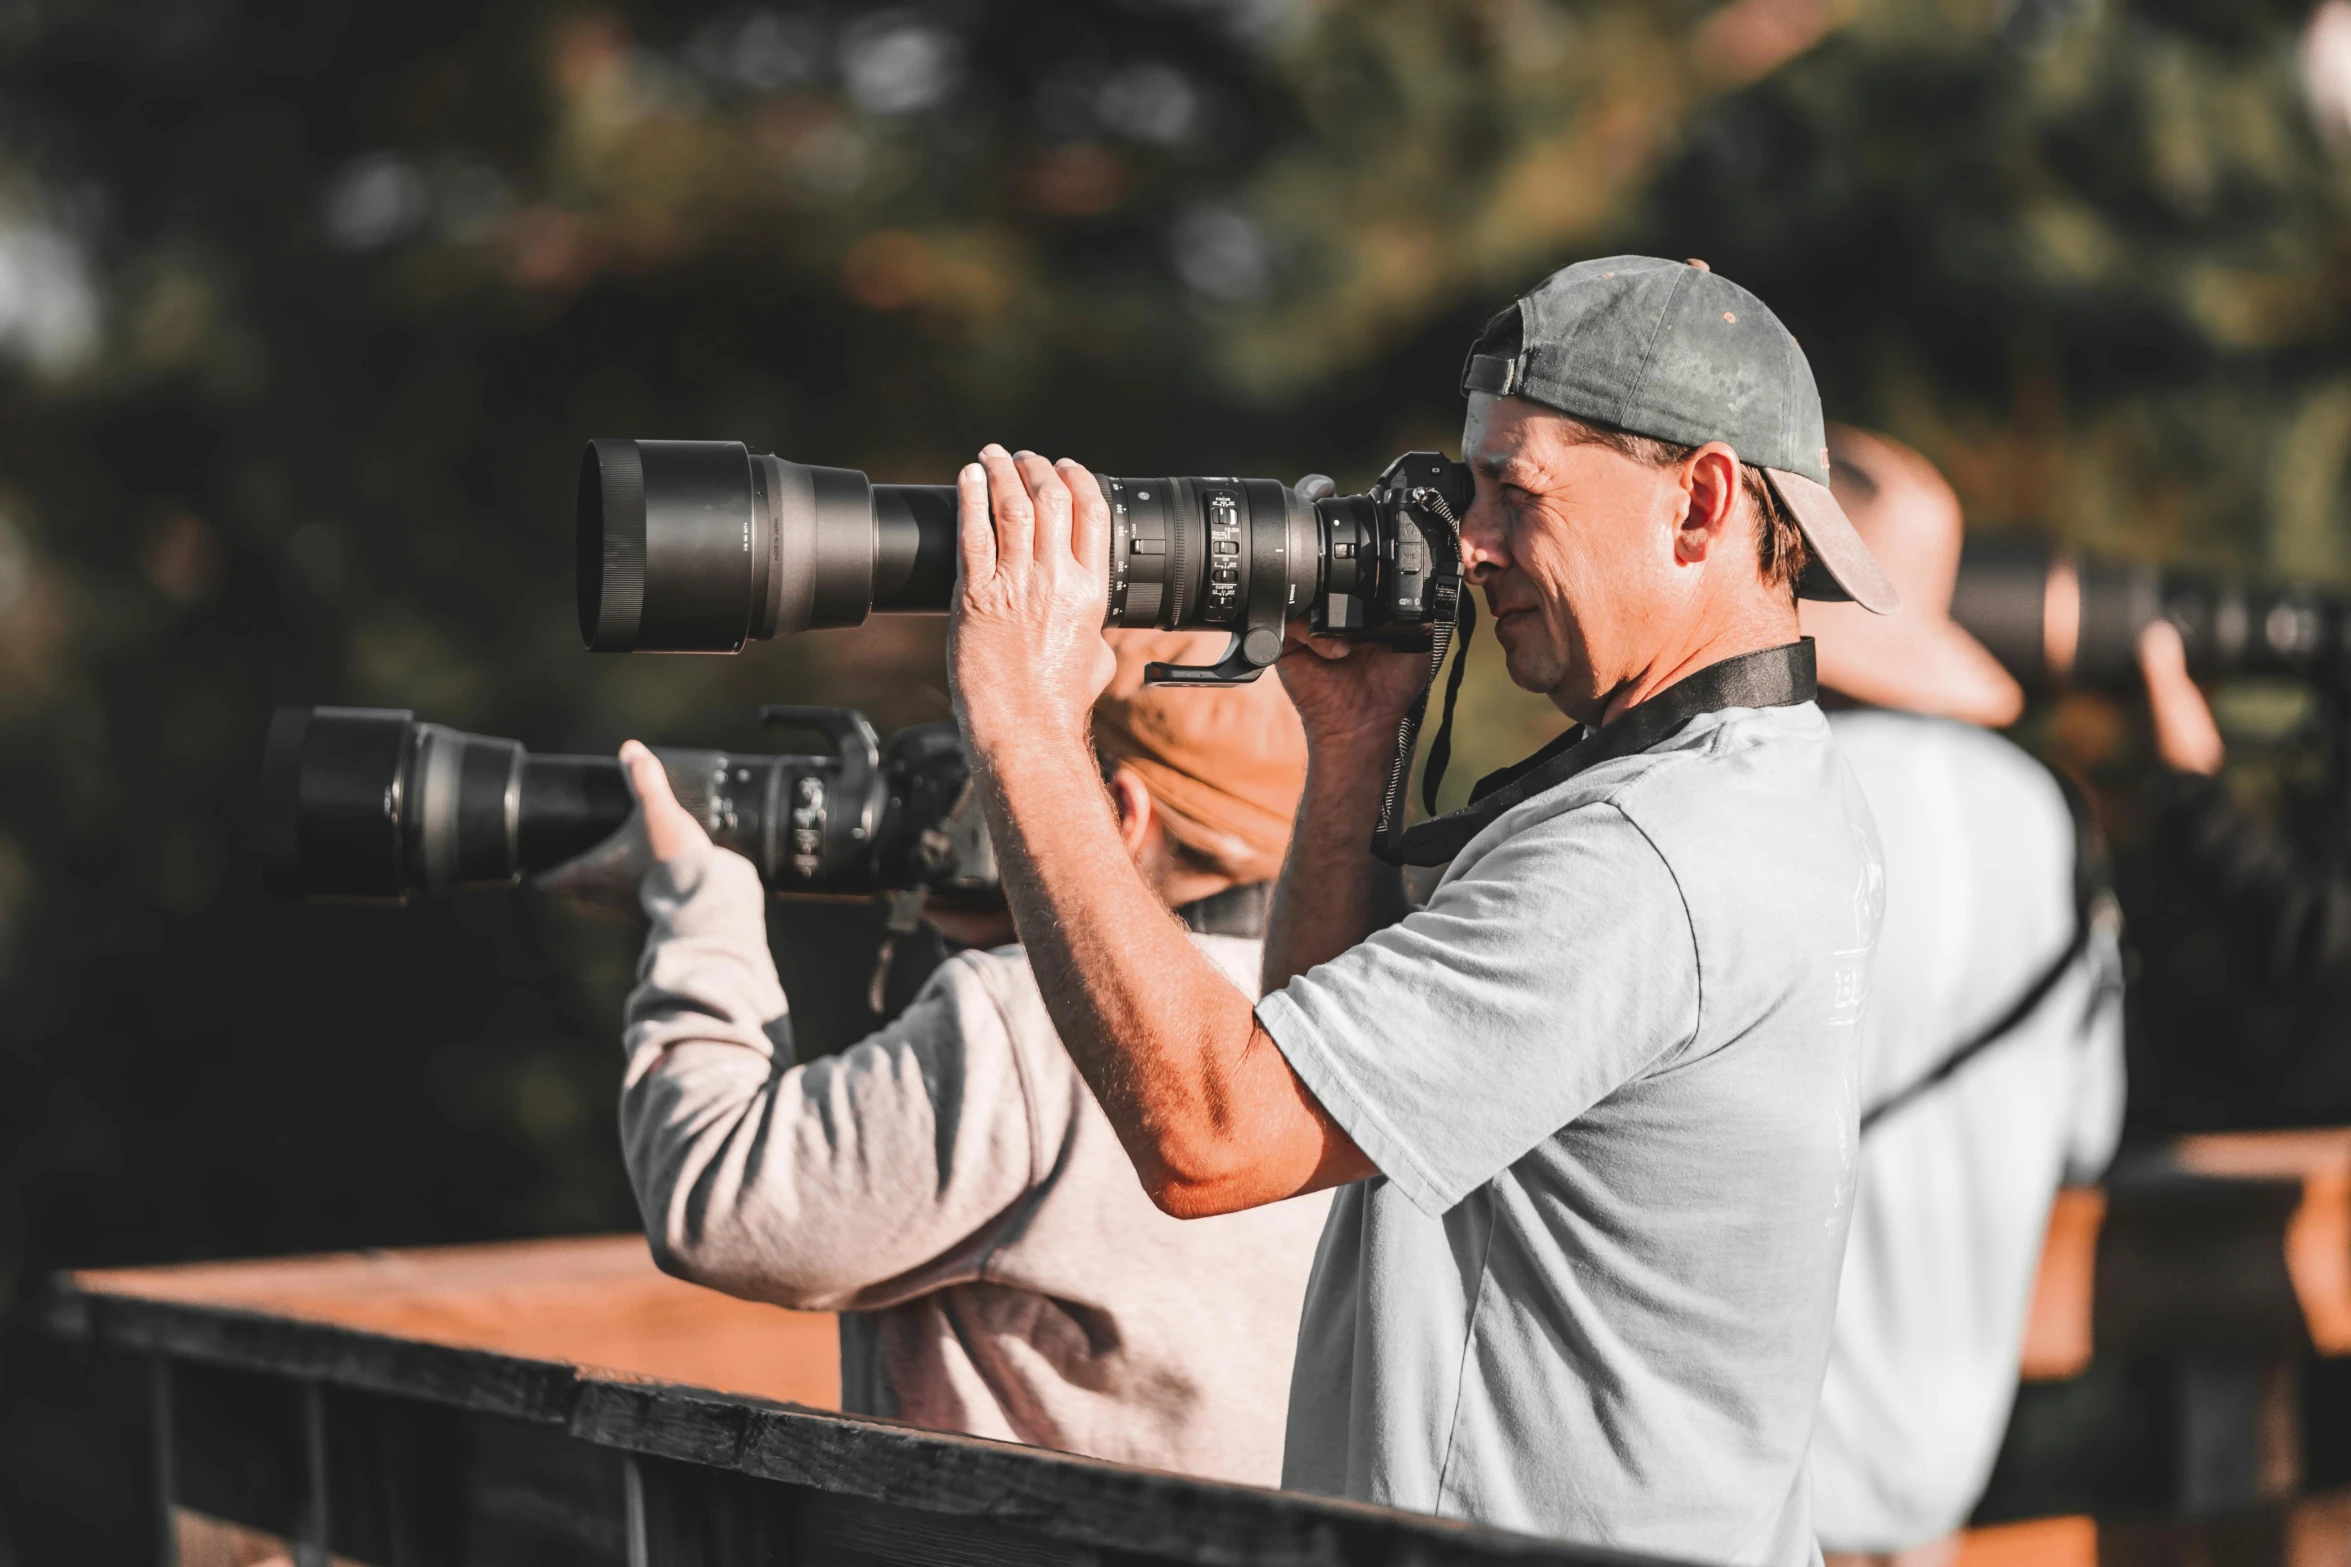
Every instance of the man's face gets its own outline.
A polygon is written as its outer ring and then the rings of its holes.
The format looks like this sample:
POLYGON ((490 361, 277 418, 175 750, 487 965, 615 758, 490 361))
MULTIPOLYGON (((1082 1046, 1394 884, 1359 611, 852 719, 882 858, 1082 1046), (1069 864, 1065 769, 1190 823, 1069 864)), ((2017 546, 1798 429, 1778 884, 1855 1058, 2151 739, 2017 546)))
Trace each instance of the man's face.
POLYGON ((1594 722, 1611 694, 1646 670, 1659 646, 1689 613, 1696 575, 1676 564, 1676 533, 1689 509, 1687 477, 1680 468, 1655 469, 1581 439, 1564 416, 1524 399, 1471 395, 1463 452, 1475 475, 1475 498, 1462 530, 1470 582, 1482 588, 1514 683, 1547 694, 1568 716, 1594 722))

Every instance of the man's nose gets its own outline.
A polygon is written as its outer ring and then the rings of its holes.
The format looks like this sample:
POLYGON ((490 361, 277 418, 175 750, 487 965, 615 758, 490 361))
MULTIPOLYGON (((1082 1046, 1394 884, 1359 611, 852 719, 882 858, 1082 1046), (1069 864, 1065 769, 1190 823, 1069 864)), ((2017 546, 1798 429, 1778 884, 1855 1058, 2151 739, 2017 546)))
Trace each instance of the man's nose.
POLYGON ((1504 543, 1504 532, 1497 524, 1499 508, 1491 499, 1475 500, 1463 520, 1461 539, 1464 572, 1471 582, 1481 584, 1490 576, 1507 568, 1510 563, 1504 543))

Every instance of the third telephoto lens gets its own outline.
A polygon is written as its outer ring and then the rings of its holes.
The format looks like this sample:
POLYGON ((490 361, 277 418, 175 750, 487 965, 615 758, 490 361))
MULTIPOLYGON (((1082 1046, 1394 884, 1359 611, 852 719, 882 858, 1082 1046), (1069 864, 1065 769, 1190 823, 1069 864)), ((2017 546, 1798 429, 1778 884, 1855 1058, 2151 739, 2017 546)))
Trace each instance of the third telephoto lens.
POLYGON ((2138 633, 2159 616, 2180 630, 2192 673, 2201 679, 2271 675, 2332 685, 2351 673, 2351 617, 2340 600, 2302 585, 2249 586, 2159 570, 2146 564, 2086 561, 2042 544, 1990 541, 1969 547, 1960 569, 1951 611, 2028 689, 2131 689, 2139 680, 2136 652, 2138 633))

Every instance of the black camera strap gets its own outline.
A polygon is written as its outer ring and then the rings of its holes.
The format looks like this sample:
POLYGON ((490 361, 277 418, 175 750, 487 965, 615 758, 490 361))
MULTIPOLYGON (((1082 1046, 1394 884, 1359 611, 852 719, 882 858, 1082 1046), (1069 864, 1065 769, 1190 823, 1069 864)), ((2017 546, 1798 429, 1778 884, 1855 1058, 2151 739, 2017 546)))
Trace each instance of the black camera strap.
POLYGON ((1577 726, 1527 758, 1479 781, 1467 806, 1389 837, 1385 811, 1373 851, 1393 865, 1440 866, 1455 858, 1480 831, 1508 810, 1600 763, 1650 750, 1702 714, 1733 708, 1789 706, 1812 701, 1816 694, 1814 649, 1810 639, 1732 657, 1694 672, 1604 727, 1577 726))
MULTIPOLYGON (((1949 1080, 1986 1051, 2017 1034, 2038 1013, 2068 973, 2086 956, 2098 931, 2119 929, 2120 915, 2104 840, 2085 795, 2064 773, 2053 773, 2075 827, 2076 855, 2073 894, 2073 923, 2067 942, 1994 1019, 1945 1052, 1931 1067, 1861 1111, 1859 1129, 1864 1134, 1949 1080)), ((2121 975, 2110 966, 2096 973, 2079 1021, 2084 1031, 2100 1012, 2123 996, 2121 975)))
POLYGON ((1433 816, 1439 787, 1450 760, 1452 724, 1476 622, 1476 609, 1466 585, 1459 519, 1441 493, 1430 487, 1415 490, 1412 500, 1447 524, 1451 557, 1449 570, 1432 577, 1431 659, 1429 676, 1400 724, 1396 748, 1373 836, 1373 853, 1396 864, 1409 812, 1406 802, 1410 769, 1429 700, 1449 651, 1454 651, 1453 667, 1447 682, 1439 729, 1431 744, 1429 761, 1423 775, 1423 807, 1433 816))

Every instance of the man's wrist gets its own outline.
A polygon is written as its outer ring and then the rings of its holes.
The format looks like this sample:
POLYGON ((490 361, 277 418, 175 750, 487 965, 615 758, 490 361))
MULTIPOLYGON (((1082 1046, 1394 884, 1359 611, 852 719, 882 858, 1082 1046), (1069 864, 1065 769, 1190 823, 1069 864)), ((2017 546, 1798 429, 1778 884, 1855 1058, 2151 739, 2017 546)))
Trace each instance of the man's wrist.
POLYGON ((1070 747, 1083 748, 1089 720, 1082 711, 1073 722, 1067 713, 1010 693, 995 693, 976 700, 959 692, 955 710, 966 745, 978 760, 1017 756, 1036 748, 1070 747))
POLYGON ((688 853, 648 865, 640 881, 637 898, 647 917, 655 922, 655 936, 734 939, 748 932, 764 945, 766 891, 753 864, 741 854, 707 841, 688 853))
POLYGON ((1080 708, 1074 714, 1056 703, 1035 700, 1018 693, 1001 692, 976 700, 966 697, 959 702, 959 715, 967 739, 974 749, 990 751, 1034 743, 1082 744, 1090 726, 1090 709, 1080 708))
POLYGON ((1351 770, 1362 764, 1382 765, 1393 757, 1404 715, 1401 711, 1393 720, 1347 725, 1307 725, 1305 731, 1310 767, 1319 763, 1351 770))
POLYGON ((1309 843, 1319 849, 1336 845, 1366 845, 1375 828, 1392 761, 1392 753, 1377 755, 1364 751, 1342 757, 1314 756, 1310 760, 1293 853, 1309 843))
POLYGON ((1333 753, 1363 747, 1396 749, 1396 731, 1404 727, 1404 716, 1414 708, 1410 701, 1385 714, 1368 714, 1341 704, 1337 712, 1314 712, 1314 702, 1299 702, 1297 719, 1307 735, 1307 749, 1330 749, 1333 753))
POLYGON ((1096 770, 1083 730, 1071 733, 1047 724, 1011 720, 976 724, 967 717, 964 730, 976 765, 996 780, 1008 810, 1015 804, 1014 791, 1025 797, 1030 788, 1079 774, 1092 775, 1096 770))
POLYGON ((1306 794, 1317 801, 1336 802, 1365 794, 1376 800, 1384 789, 1394 758, 1396 737, 1392 733, 1376 743, 1362 736, 1339 742, 1309 743, 1306 794))

